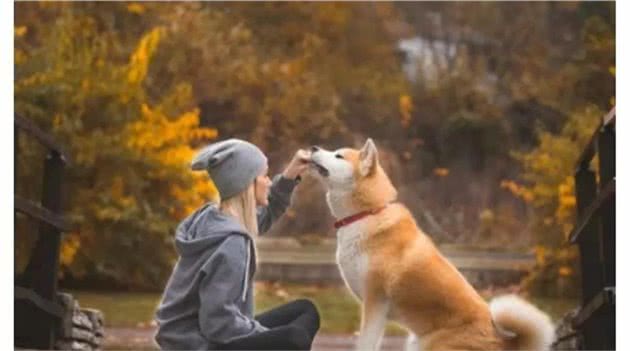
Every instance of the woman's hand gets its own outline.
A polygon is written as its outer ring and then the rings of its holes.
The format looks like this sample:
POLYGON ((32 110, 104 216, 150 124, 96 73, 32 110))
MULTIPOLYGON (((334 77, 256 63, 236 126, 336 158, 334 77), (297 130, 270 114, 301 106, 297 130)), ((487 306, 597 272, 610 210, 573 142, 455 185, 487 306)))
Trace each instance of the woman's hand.
POLYGON ((283 176, 288 179, 295 179, 305 170, 309 167, 310 157, 311 159, 311 153, 308 151, 299 149, 295 154, 293 158, 287 167, 282 173, 283 176))

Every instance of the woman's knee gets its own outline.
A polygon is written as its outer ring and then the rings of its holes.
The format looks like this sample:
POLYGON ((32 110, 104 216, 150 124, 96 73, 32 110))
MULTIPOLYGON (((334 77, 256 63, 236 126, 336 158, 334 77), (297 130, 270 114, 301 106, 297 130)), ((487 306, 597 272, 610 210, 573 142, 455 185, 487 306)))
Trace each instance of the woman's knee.
POLYGON ((286 333, 287 339, 292 349, 299 350, 310 350, 312 343, 312 339, 306 331, 299 327, 293 326, 288 326, 286 333))
POLYGON ((301 310, 305 311, 319 315, 319 313, 316 306, 315 305, 311 300, 307 299, 299 299, 294 301, 295 304, 299 306, 301 310))
POLYGON ((301 310, 305 313, 314 316, 317 325, 317 329, 319 329, 320 321, 320 315, 318 310, 316 306, 311 300, 307 299, 299 299, 294 302, 299 305, 301 310))

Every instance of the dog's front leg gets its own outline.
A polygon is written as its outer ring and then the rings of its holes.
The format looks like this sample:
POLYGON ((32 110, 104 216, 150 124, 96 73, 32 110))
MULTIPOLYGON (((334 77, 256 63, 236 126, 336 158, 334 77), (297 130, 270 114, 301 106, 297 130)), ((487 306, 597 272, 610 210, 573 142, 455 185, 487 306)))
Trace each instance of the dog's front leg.
POLYGON ((380 345, 387 321, 387 317, 389 310, 389 302, 382 296, 374 291, 367 290, 362 306, 362 313, 360 334, 357 343, 357 351, 375 351, 380 349, 380 345))
POLYGON ((406 340, 405 345, 405 351, 421 351, 421 349, 419 341, 417 337, 413 332, 409 332, 409 334, 406 340))

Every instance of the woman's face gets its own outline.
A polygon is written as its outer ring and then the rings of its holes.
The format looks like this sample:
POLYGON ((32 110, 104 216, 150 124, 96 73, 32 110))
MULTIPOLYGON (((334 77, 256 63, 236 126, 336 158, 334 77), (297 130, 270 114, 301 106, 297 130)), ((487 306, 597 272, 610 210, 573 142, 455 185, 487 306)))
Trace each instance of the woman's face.
POLYGON ((268 200, 269 190, 272 183, 270 179, 267 174, 269 169, 266 166, 264 170, 255 180, 255 197, 257 206, 268 206, 268 200))

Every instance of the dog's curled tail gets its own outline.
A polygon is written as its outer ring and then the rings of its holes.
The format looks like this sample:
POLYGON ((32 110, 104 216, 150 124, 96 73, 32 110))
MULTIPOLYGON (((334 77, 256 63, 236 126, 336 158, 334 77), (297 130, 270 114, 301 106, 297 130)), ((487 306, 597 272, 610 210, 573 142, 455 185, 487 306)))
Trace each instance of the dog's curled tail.
POLYGON ((507 334, 511 334, 510 343, 513 349, 524 350, 548 350, 553 342, 555 336, 554 327, 548 315, 547 315, 534 306, 515 295, 505 295, 493 299, 490 303, 490 309, 493 320, 498 329, 503 331, 507 334))

